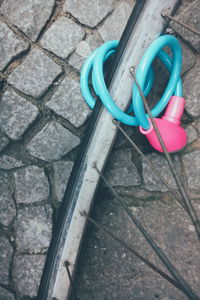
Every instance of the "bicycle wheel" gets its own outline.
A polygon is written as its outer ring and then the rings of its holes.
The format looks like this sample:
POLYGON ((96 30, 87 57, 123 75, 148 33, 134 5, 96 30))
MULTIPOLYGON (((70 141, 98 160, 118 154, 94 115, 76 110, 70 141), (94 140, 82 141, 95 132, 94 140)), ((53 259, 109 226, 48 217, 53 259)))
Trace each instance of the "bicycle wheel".
MULTIPOLYGON (((67 246, 65 246, 65 252, 69 246, 69 244, 68 244, 68 247, 67 246)), ((70 259, 68 260, 68 259, 64 259, 67 260, 69 263, 71 263, 70 259)), ((85 190, 85 194, 87 194, 88 197, 88 195, 85 190)), ((72 265, 74 265, 74 262, 72 262, 72 265)), ((58 277, 60 281, 61 277, 58 277)), ((88 208, 90 208, 90 204, 88 208)), ((44 283, 43 283, 43 287, 44 287, 44 283)), ((143 10, 143 13, 144 13, 144 10, 143 10)), ((80 164, 80 161, 79 161, 79 164, 80 164)), ((69 189, 68 189, 68 192, 69 192, 69 189)), ((80 214, 80 211, 79 211, 79 214, 80 214)), ((60 273, 62 275, 62 272, 60 273)), ((56 294, 55 294, 55 297, 56 297, 56 294)), ((71 178, 73 178, 73 176, 71 178)), ((82 226, 84 228, 84 226, 82 226)), ((69 243, 70 240, 68 242, 69 243)), ((73 272, 73 270, 71 270, 73 272)), ((58 279, 56 279, 58 281, 58 279)), ((42 288, 42 285, 41 285, 42 288)), ((72 179, 71 180, 72 181, 72 179)), ((71 240, 71 241, 73 241, 71 240)), ((59 288, 58 289, 59 290, 59 288)), ((58 297, 60 297, 58 296, 58 297)), ((155 2, 154 2, 155 3, 155 2)), ((103 165, 102 166, 103 166, 103 165)), ((72 202, 71 202, 72 203, 72 202)), ((80 208, 80 207, 79 207, 80 208)), ((80 209, 79 209, 80 210, 80 209)), ((89 210, 89 209, 88 209, 89 210)), ((69 224, 68 225, 69 225, 69 224)), ((70 226, 71 226, 71 225, 70 226)), ((82 230, 83 231, 83 230, 82 230)), ((78 252, 78 251, 77 252, 78 252)), ((76 259, 75 259, 76 260, 76 259)), ((58 294, 59 295, 59 294, 58 294)), ((62 297, 62 296, 61 296, 62 297)), ((121 297, 121 296, 120 297, 121 297)))

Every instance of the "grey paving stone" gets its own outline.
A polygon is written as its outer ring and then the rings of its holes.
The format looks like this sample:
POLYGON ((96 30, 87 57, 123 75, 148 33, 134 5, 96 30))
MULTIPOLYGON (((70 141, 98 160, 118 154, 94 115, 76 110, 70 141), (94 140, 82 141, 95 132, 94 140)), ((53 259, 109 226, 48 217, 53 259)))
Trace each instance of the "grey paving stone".
POLYGON ((83 65, 83 63, 85 60, 90 54, 93 51, 102 44, 102 41, 98 35, 94 31, 93 33, 87 36, 85 40, 80 42, 77 46, 76 49, 69 58, 69 62, 73 67, 79 71, 80 71, 83 65))
POLYGON ((197 139, 198 135, 197 137, 197 131, 192 125, 188 125, 186 128, 187 136, 187 144, 189 144, 193 142, 197 139))
POLYGON ((52 83, 55 78, 62 72, 61 68, 40 50, 34 48, 27 57, 24 62, 15 69, 8 78, 8 82, 15 87, 26 94, 30 95, 37 98, 41 96, 48 88, 52 83))
POLYGON ((16 239, 17 249, 21 251, 25 250, 30 251, 36 251, 42 248, 48 247, 51 238, 52 228, 52 209, 50 205, 43 205, 45 206, 30 207, 26 207, 18 209, 18 215, 15 223, 16 233, 16 239))
POLYGON ((0 282, 4 284, 8 284, 9 282, 9 266, 10 262, 13 252, 12 246, 10 244, 7 238, 0 236, 0 250, 1 248, 0 255, 0 282))
POLYGON ((2 171, 1 169, 0 174, 0 193, 2 193, 4 189, 7 189, 9 187, 12 191, 14 188, 14 184, 12 179, 11 178, 11 177, 7 171, 2 171))
MULTIPOLYGON (((0 223, 4 226, 8 227, 11 223, 16 215, 16 210, 13 197, 14 187, 14 183, 11 176, 6 172, 2 171, 0 173, 0 223)), ((0 248, 1 250, 1 246, 0 248)))
POLYGON ((106 20, 100 27, 99 30, 98 30, 101 36, 104 41, 113 40, 119 40, 121 36, 125 26, 127 22, 133 7, 126 2, 122 2, 117 8, 106 20))
POLYGON ((0 288, 0 299, 5 300, 15 300, 15 298, 13 294, 7 290, 1 287, 0 288))
POLYGON ((68 18, 63 16, 63 17, 59 18, 47 31, 44 35, 41 41, 41 45, 48 50, 52 52, 58 56, 64 59, 67 58, 70 53, 74 50, 76 46, 83 38, 85 34, 84 30, 73 21, 68 18))
POLYGON ((198 133, 200 133, 200 119, 198 118, 195 122, 195 128, 196 128, 198 133))
POLYGON ((9 190, 5 190, 1 193, 0 198, 0 223, 4 225, 5 226, 9 226, 16 214, 16 211, 13 198, 12 195, 9 190))
MULTIPOLYGON (((192 3, 186 7, 186 9, 181 12, 177 17, 176 15, 177 20, 178 20, 188 25, 197 30, 199 30, 200 26, 199 9, 199 0, 197 0, 192 3)), ((177 33, 183 37, 183 39, 187 41, 200 53, 200 37, 197 35, 186 29, 182 26, 176 23, 172 22, 171 21, 170 25, 177 33)))
POLYGON ((7 169, 7 170, 23 166, 24 165, 22 161, 15 159, 15 158, 8 155, 3 155, 1 156, 0 157, 0 169, 7 169))
POLYGON ((12 139, 15 140, 19 139, 21 136, 36 118, 39 112, 36 106, 32 104, 26 100, 22 97, 15 93, 12 89, 8 89, 4 94, 0 103, 0 125, 5 133, 12 139))
POLYGON ((108 13, 112 11, 112 8, 113 0, 93 0, 89 1, 85 0, 80 1, 76 0, 66 0, 64 6, 63 11, 68 12, 74 16, 80 23, 87 25, 93 28, 94 27, 108 15, 108 13))
POLYGON ((53 121, 45 126, 35 137, 31 140, 26 148, 30 153, 32 155, 38 158, 46 161, 50 161, 57 160, 77 146, 80 143, 80 139, 65 128, 57 122, 53 121))
POLYGON ((23 0, 5 0, 1 6, 0 11, 9 21, 15 25, 20 29, 33 41, 35 41, 51 14, 55 4, 55 0, 26 0, 26 6, 23 0))
POLYGON ((58 200, 58 201, 62 201, 63 196, 66 188, 71 171, 73 167, 73 162, 71 161, 58 161, 53 164, 54 172, 54 177, 55 193, 58 200))
POLYGON ((52 98, 47 104, 48 107, 53 110, 59 115, 70 121, 75 127, 80 127, 86 120, 90 113, 90 109, 89 108, 85 102, 80 91, 80 85, 79 81, 69 76, 67 76, 62 82, 58 88, 57 92, 54 94, 52 98))
POLYGON ((0 151, 6 147, 8 145, 9 141, 8 137, 6 137, 4 133, 3 133, 1 129, 0 130, 0 151))
POLYGON ((197 61, 195 65, 186 75, 183 80, 183 89, 184 95, 186 99, 186 107, 185 105, 186 110, 192 117, 196 117, 200 116, 200 95, 199 84, 200 68, 200 59, 197 59, 197 61))
POLYGON ((124 149, 122 150, 118 150, 113 153, 106 169, 105 175, 108 180, 112 186, 124 186, 139 185, 141 182, 141 180, 137 170, 133 162, 132 161, 132 157, 131 150, 129 149, 124 149))
POLYGON ((37 202, 45 200, 47 200, 49 195, 50 190, 49 183, 47 177, 44 172, 44 170, 36 166, 28 166, 30 167, 23 168, 18 170, 14 172, 15 182, 16 187, 15 188, 15 199, 20 203, 28 203, 37 202))
POLYGON ((21 39, 15 35, 13 31, 5 24, 1 22, 0 23, 0 54, 1 52, 0 61, 0 70, 2 71, 14 57, 20 54, 20 53, 28 48, 29 44, 21 39))
MULTIPOLYGON (((152 163, 160 173, 170 186, 170 187, 174 189, 176 188, 176 184, 174 180, 170 170, 167 162, 164 156, 164 155, 157 153, 147 154, 146 156, 152 163)), ((144 161, 142 162, 143 172, 144 186, 147 190, 152 191, 159 191, 164 192, 168 190, 162 182, 152 170, 150 166, 144 161)), ((180 166, 179 161, 177 156, 174 156, 175 161, 174 163, 177 171, 180 172, 180 166)))
POLYGON ((33 297, 37 295, 37 293, 45 261, 46 256, 42 255, 17 255, 16 257, 15 255, 14 272, 14 280, 21 295, 26 295, 30 297, 33 297))
POLYGON ((183 162, 187 179, 189 189, 190 189, 194 191, 200 191, 200 168, 198 167, 200 164, 200 150, 197 150, 190 153, 185 154, 183 157, 183 162))

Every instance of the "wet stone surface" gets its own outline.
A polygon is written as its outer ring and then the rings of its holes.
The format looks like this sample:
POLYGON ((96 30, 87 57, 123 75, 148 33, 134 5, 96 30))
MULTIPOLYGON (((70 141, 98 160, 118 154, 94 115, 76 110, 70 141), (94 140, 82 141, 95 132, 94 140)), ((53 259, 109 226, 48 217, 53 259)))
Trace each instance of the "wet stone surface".
POLYGON ((58 201, 61 201, 63 197, 68 181, 73 165, 73 162, 69 161, 58 161, 53 164, 54 173, 54 177, 55 193, 58 201))
POLYGON ((53 110, 59 115, 70 121, 75 127, 80 127, 85 121, 89 115, 90 114, 90 110, 86 103, 85 102, 80 91, 80 84, 78 80, 71 78, 69 76, 63 80, 55 94, 54 94, 52 98, 47 104, 48 107, 53 110))
POLYGON ((12 247, 9 242, 8 239, 3 236, 0 236, 0 250, 1 248, 0 255, 0 283, 4 284, 8 284, 9 282, 9 267, 13 251, 12 247))
POLYGON ((0 125, 4 131, 10 138, 15 140, 19 139, 24 132, 31 124, 36 118, 39 112, 36 106, 35 106, 17 94, 11 89, 8 89, 4 94, 0 103, 0 125))
POLYGON ((62 72, 61 68, 52 60, 40 50, 34 48, 22 64, 18 66, 8 78, 8 82, 19 90, 26 94, 30 95, 36 98, 40 97, 48 88, 52 83, 55 78, 62 72))
POLYGON ((45 259, 46 259, 45 255, 41 255, 37 254, 39 255, 17 255, 15 256, 14 267, 14 281, 21 295, 27 295, 31 297, 33 297, 37 295, 37 293, 42 272, 44 265, 45 259))
POLYGON ((68 18, 66 17, 61 17, 53 24, 45 34, 43 37, 41 41, 41 45, 46 49, 52 52, 58 56, 64 59, 74 50, 76 46, 83 38, 85 34, 84 30, 74 22, 68 18))
POLYGON ((47 176, 45 174, 43 169, 39 168, 36 166, 30 166, 25 168, 17 170, 18 171, 14 172, 15 182, 16 187, 14 196, 18 203, 30 203, 37 202, 45 200, 47 200, 49 195, 50 189, 47 176))
POLYGON ((44 248, 48 247, 50 242, 52 230, 52 209, 50 205, 44 205, 46 206, 26 207, 18 209, 18 215, 15 223, 16 231, 16 244, 19 251, 37 252, 44 248))
POLYGON ((132 6, 125 2, 122 2, 119 6, 113 13, 112 15, 108 17, 101 27, 100 26, 99 32, 101 36, 104 41, 113 40, 119 40, 123 31, 127 21, 130 15, 132 6), (112 27, 112 31, 111 29, 112 27))
POLYGON ((80 143, 80 139, 73 134, 68 130, 58 123, 59 122, 52 121, 45 126, 28 144, 27 149, 30 153, 32 155, 36 157, 45 161, 51 161, 59 159, 74 148, 80 143))
POLYGON ((0 23, 0 54, 1 52, 0 61, 0 70, 3 70, 8 64, 15 56, 20 54, 20 53, 28 48, 29 44, 16 36, 12 30, 5 24, 1 22, 0 23))
POLYGON ((32 41, 36 40, 41 30, 49 18, 52 12, 56 0, 27 0, 25 6, 23 0, 14 0, 16 1, 9 0, 5 0, 1 6, 0 12, 13 24, 15 25, 27 35, 32 41))
POLYGON ((112 11, 112 6, 113 0, 92 0, 88 2, 87 0, 77 1, 79 0, 66 0, 64 6, 64 12, 68 12, 74 16, 80 23, 87 25, 91 27, 94 27, 108 15, 108 13, 112 11))

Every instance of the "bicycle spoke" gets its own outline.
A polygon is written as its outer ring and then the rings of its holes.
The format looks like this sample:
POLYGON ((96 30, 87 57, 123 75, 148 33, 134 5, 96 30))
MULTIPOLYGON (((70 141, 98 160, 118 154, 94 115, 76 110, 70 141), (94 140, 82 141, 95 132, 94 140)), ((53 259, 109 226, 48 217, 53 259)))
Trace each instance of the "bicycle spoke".
POLYGON ((79 298, 77 297, 73 283, 73 282, 70 270, 69 271, 69 267, 70 263, 67 261, 66 260, 65 264, 67 272, 71 287, 71 292, 73 299, 74 300, 79 300, 79 298))
POLYGON ((182 203, 180 199, 176 193, 170 186, 164 178, 159 171, 145 155, 134 142, 127 134, 124 130, 116 120, 113 120, 113 122, 117 127, 119 130, 129 142, 134 149, 138 152, 151 168, 152 170, 160 179, 170 192, 184 209, 187 211, 187 209, 184 205, 184 203, 182 203))
POLYGON ((162 250, 155 242, 151 236, 142 225, 135 215, 130 211, 129 207, 125 204, 125 200, 120 196, 118 194, 110 184, 104 176, 98 169, 96 165, 97 164, 94 164, 94 168, 98 173, 100 177, 113 194, 116 198, 118 202, 121 206, 126 212, 135 225, 144 237, 148 243, 168 270, 174 278, 180 285, 185 294, 191 299, 197 300, 200 299, 192 290, 191 288, 185 280, 179 273, 170 261, 162 250))
MULTIPOLYGON (((80 150, 79 154, 70 177, 68 186, 65 192, 49 250, 38 294, 38 299, 56 298, 63 299, 70 294, 69 290, 71 291, 72 299, 78 300, 77 292, 73 285, 73 277, 75 272, 76 264, 84 231, 87 220, 95 225, 98 229, 107 234, 129 251, 153 270, 181 291, 191 299, 200 299, 193 291, 190 286, 180 274, 164 253, 125 203, 124 199, 118 195, 102 174, 106 162, 111 149, 118 129, 122 132, 132 145, 148 164, 154 172, 160 179, 177 201, 188 213, 196 230, 199 240, 200 238, 200 222, 193 207, 185 189, 182 185, 156 125, 152 118, 150 111, 140 87, 138 86, 139 91, 141 95, 146 109, 152 122, 155 131, 166 156, 170 169, 178 187, 179 192, 173 189, 163 177, 158 170, 126 134, 118 123, 112 126, 112 117, 108 117, 105 111, 98 100, 97 103, 80 150), (101 226, 89 216, 97 186, 100 178, 104 181, 145 239, 157 255, 169 272, 165 273, 159 268, 140 254, 129 245, 111 232, 101 226), (98 167, 93 168, 93 161, 98 161, 98 167), (84 218, 80 215, 81 210, 84 218)), ((171 20, 183 26, 198 35, 200 35, 198 31, 172 17, 178 4, 178 0, 170 0, 167 2, 139 0, 136 4, 135 14, 132 13, 134 17, 129 20, 121 40, 120 45, 114 58, 108 66, 109 70, 106 82, 110 93, 123 110, 128 105, 129 93, 132 83, 132 79, 128 71, 131 64, 136 66, 139 60, 139 56, 154 38, 163 33, 171 20), (121 102, 117 100, 124 97, 126 100, 121 102), (161 16, 161 12, 165 7, 165 12, 161 16), (152 33, 147 31, 153 27, 152 33), (141 37, 142 43, 137 42, 141 39, 137 37, 141 37), (128 96, 125 96, 125 89, 128 96), (166 13, 166 8, 170 9, 166 13), (122 89, 117 87, 121 85, 122 89)), ((135 79, 137 85, 138 85, 136 77, 135 79)))
POLYGON ((87 214, 85 213, 87 212, 82 212, 83 217, 84 216, 101 231, 105 233, 116 241, 122 246, 128 250, 128 251, 134 255, 144 263, 148 266, 155 272, 165 279, 177 288, 183 292, 181 285, 176 281, 152 263, 149 261, 144 257, 138 253, 135 249, 130 246, 123 240, 119 238, 110 231, 99 224, 87 214))
POLYGON ((199 31, 184 23, 180 21, 176 18, 168 14, 168 13, 167 9, 166 11, 164 11, 160 14, 165 18, 167 18, 173 21, 178 24, 187 29, 195 34, 200 36, 200 31, 199 31))
POLYGON ((176 170, 175 166, 174 166, 169 153, 166 148, 166 146, 161 135, 155 122, 148 104, 146 99, 143 93, 137 80, 134 67, 132 67, 131 69, 130 67, 130 72, 132 75, 134 79, 139 92, 143 101, 143 103, 151 121, 155 132, 156 134, 160 144, 163 150, 169 166, 172 174, 182 197, 183 202, 186 208, 193 224, 196 230, 197 235, 200 241, 200 222, 195 212, 191 202, 183 185, 182 185, 176 170))

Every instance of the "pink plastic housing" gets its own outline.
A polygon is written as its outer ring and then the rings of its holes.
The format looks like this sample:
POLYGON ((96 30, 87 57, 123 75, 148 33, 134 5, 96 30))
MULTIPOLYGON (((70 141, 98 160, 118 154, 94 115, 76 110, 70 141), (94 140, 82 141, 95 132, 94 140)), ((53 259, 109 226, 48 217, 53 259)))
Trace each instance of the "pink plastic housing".
MULTIPOLYGON (((168 152, 175 152, 179 151, 186 146, 187 140, 187 136, 186 132, 180 125, 180 120, 184 110, 185 100, 184 98, 176 96, 172 96, 166 109, 165 114, 161 119, 157 118, 153 118, 159 130, 165 144, 166 148, 168 152)), ((164 152, 153 127, 151 123, 151 129, 145 130, 140 126, 139 128, 141 133, 145 135, 153 148, 160 152, 164 152)))

